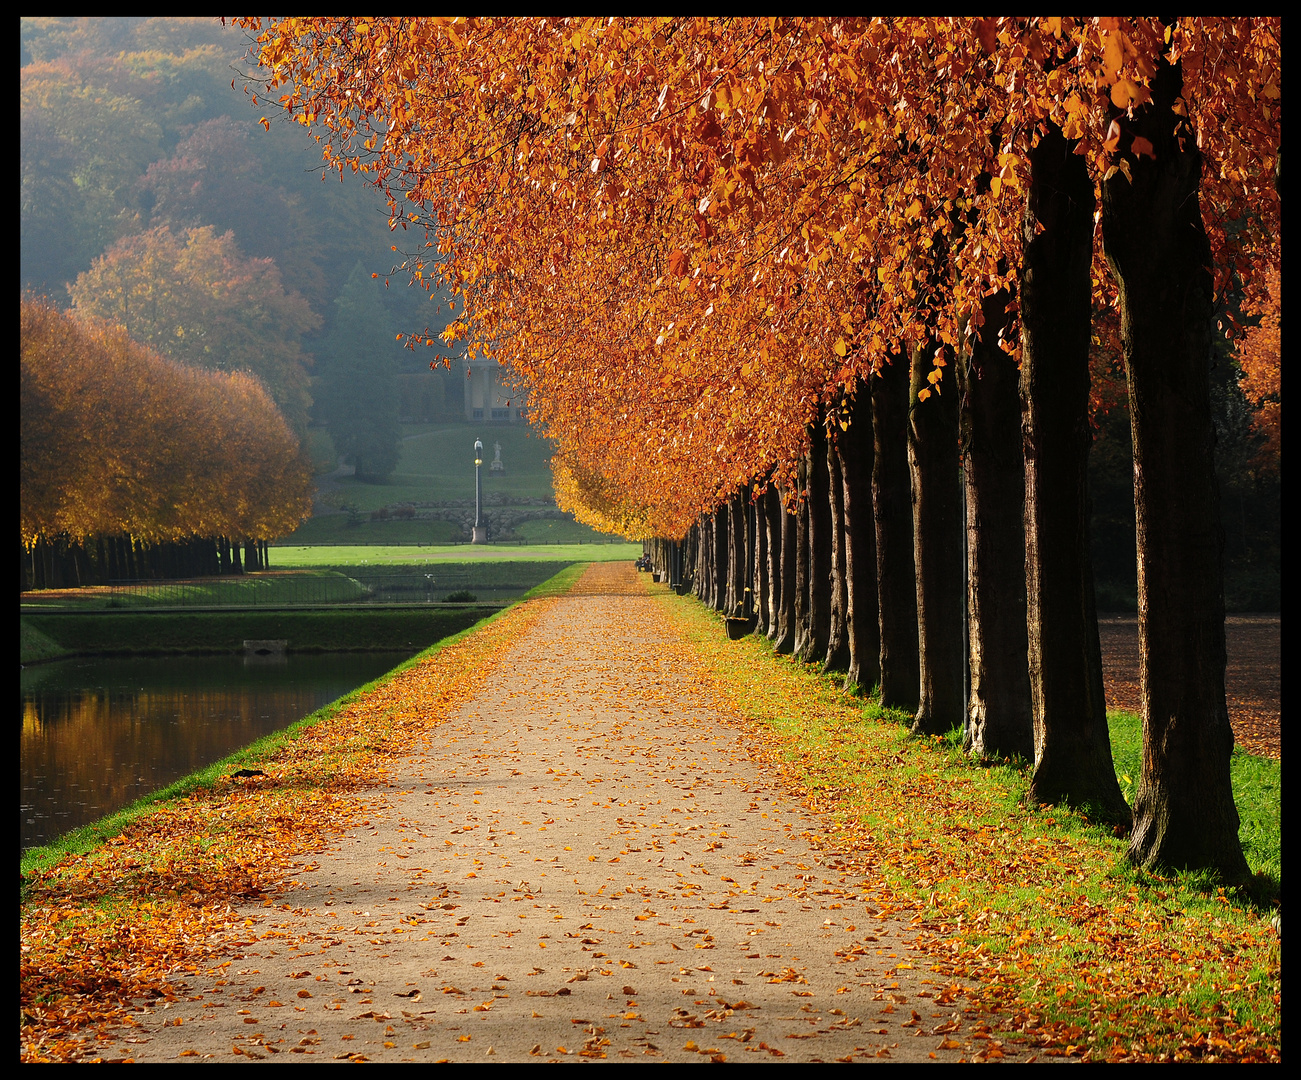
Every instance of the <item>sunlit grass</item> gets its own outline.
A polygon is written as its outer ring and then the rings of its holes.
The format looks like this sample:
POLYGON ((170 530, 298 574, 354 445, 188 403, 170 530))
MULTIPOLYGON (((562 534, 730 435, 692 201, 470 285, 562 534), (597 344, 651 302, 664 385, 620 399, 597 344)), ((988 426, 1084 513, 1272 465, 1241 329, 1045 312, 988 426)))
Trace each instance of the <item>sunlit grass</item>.
MULTIPOLYGON (((1271 909, 1199 875, 1145 873, 1127 862, 1126 842, 1067 808, 1030 806, 1025 762, 978 765, 961 752, 960 737, 913 739, 898 713, 887 715, 869 700, 847 698, 816 671, 775 655, 761 638, 728 643, 717 616, 692 600, 660 593, 671 616, 693 641, 722 695, 753 727, 756 747, 776 762, 828 821, 824 843, 863 868, 865 885, 881 889, 912 919, 938 977, 964 985, 971 1000, 999 1014, 1006 1039, 1096 1060, 1141 1058, 1278 1060, 1281 977, 1278 936, 1269 925, 1271 909)), ((1278 850, 1277 762, 1271 775, 1263 760, 1235 754, 1234 779, 1252 869, 1267 875, 1278 850)), ((1132 718, 1113 718, 1118 772, 1134 769, 1132 718)))

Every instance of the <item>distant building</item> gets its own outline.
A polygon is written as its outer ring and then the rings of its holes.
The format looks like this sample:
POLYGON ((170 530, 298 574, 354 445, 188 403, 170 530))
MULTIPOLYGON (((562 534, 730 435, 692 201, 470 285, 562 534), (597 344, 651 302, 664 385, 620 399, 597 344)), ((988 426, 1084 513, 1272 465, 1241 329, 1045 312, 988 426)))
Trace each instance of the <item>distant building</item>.
POLYGON ((524 396, 504 383, 502 379, 503 370, 496 360, 479 357, 465 360, 468 376, 465 395, 465 420, 470 421, 482 421, 502 423, 524 423, 527 416, 527 404, 524 396))

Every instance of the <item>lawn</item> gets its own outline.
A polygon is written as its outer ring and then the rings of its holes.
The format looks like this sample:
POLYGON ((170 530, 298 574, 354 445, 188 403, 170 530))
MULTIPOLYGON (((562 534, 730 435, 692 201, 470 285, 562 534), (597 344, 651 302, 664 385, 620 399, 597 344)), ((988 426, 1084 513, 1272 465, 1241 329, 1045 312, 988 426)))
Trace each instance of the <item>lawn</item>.
POLYGON ((312 429, 313 457, 322 473, 317 513, 281 542, 297 546, 382 544, 412 546, 466 542, 476 497, 473 449, 476 438, 483 442, 482 507, 491 535, 499 534, 503 543, 584 544, 599 543, 609 539, 556 510, 550 466, 552 445, 527 426, 454 423, 404 425, 400 460, 394 473, 382 484, 360 483, 355 477, 332 475, 333 451, 326 428, 312 429), (491 469, 499 443, 503 469, 491 469), (399 517, 399 507, 405 514, 415 510, 416 518, 399 517))

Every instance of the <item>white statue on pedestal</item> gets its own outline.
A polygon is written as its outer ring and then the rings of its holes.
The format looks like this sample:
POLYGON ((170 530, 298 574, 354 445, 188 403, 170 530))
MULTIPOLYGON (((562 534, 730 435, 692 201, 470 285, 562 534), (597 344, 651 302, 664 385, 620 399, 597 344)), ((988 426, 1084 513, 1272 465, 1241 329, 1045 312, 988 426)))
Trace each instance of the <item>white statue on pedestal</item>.
POLYGON ((504 465, 501 460, 501 446, 499 442, 494 442, 495 457, 491 464, 491 471, 504 471, 504 465))

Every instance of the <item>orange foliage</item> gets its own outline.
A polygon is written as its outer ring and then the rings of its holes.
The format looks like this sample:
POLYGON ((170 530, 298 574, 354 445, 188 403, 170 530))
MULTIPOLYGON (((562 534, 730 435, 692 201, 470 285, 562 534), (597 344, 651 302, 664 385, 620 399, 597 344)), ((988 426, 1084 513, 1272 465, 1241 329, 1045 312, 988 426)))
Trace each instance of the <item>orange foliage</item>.
MULTIPOLYGON (((1142 108, 1161 53, 1184 64, 1183 110, 1207 160, 1203 186, 1220 284, 1255 267, 1249 256, 1276 238, 1279 201, 1274 185, 1280 133, 1278 19, 989 19, 913 18, 411 19, 331 18, 240 21, 257 36, 250 53, 265 71, 254 102, 285 111, 317 137, 329 168, 361 174, 388 193, 393 228, 422 230, 425 241, 402 265, 415 282, 454 294, 454 317, 445 336, 498 356, 528 385, 534 417, 566 448, 569 463, 603 479, 602 494, 653 513, 657 528, 674 535, 749 479, 769 475, 790 486, 813 417, 894 353, 931 340, 942 393, 945 367, 980 331, 980 300, 1018 275, 1030 149, 1049 122, 1077 141, 1097 184, 1152 147, 1123 138, 1126 114, 1142 108), (1236 216, 1248 225, 1230 236, 1223 225, 1236 216)), ((1094 302, 1109 304, 1109 278, 1097 244, 1094 302)), ((1015 324, 1005 333, 1005 348, 1018 352, 1015 324)))
POLYGON ((40 302, 23 301, 20 306, 21 434, 20 533, 25 548, 61 535, 78 541, 99 535, 124 535, 150 543, 202 535, 267 540, 293 530, 310 511, 311 475, 292 433, 259 382, 248 374, 206 372, 167 360, 130 340, 122 330, 78 321, 40 302))
POLYGON ((1267 471, 1279 472, 1281 460, 1281 275, 1279 266, 1273 266, 1266 275, 1267 296, 1262 306, 1259 324, 1246 330, 1238 346, 1237 357, 1243 372, 1240 385, 1247 398, 1256 408, 1254 426, 1266 441, 1256 457, 1256 464, 1267 471))

